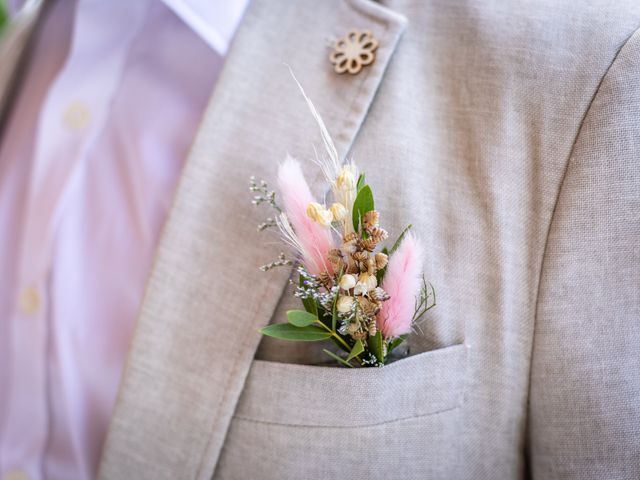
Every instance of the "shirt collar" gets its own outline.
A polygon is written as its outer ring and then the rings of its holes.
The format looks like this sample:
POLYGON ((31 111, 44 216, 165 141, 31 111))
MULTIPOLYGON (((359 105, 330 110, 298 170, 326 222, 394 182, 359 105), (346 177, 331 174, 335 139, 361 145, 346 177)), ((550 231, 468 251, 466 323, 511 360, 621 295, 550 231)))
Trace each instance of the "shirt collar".
MULTIPOLYGON (((225 56, 235 32, 250 0, 161 0, 169 8, 190 28, 195 32, 212 48, 221 56, 225 56)), ((26 10, 32 4, 39 3, 35 0, 6 0, 6 4, 10 17, 15 17, 21 9, 26 10)))
POLYGON ((211 47, 221 56, 225 56, 237 27, 240 22, 249 0, 161 0, 168 7, 179 17, 211 47))

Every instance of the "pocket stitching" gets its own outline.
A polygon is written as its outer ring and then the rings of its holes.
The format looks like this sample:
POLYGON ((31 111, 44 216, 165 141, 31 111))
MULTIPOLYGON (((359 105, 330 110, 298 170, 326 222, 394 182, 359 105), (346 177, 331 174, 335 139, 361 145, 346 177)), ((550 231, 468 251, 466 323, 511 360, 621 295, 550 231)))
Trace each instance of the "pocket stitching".
MULTIPOLYGON (((276 377, 270 378, 275 370, 274 362, 257 362, 250 373, 234 417, 240 420, 268 425, 293 426, 303 426, 321 428, 348 428, 374 426, 432 415, 457 408, 464 402, 464 373, 468 358, 468 345, 458 344, 436 351, 424 352, 414 357, 410 357, 384 367, 386 377, 402 379, 392 372, 394 367, 403 365, 411 371, 415 368, 422 368, 433 373, 420 377, 422 385, 413 385, 412 394, 408 401, 402 402, 386 412, 380 419, 362 412, 355 415, 339 411, 334 414, 323 407, 317 415, 297 414, 295 409, 293 417, 281 409, 285 406, 280 403, 277 408, 264 403, 260 398, 289 398, 281 395, 289 391, 290 386, 302 377, 308 377, 306 370, 313 369, 322 374, 320 379, 330 383, 335 383, 335 378, 326 378, 329 371, 336 372, 335 368, 323 368, 293 365, 287 365, 284 378, 290 383, 285 384, 280 371, 276 377), (457 374, 445 377, 437 374, 440 368, 450 371, 451 361, 459 365, 457 374), (421 363, 412 364, 419 356, 431 361, 430 368, 421 363), (270 368, 263 372, 253 369, 256 365, 270 368), (424 398, 424 402, 417 399, 414 394, 424 398)), ((379 378, 369 378, 363 385, 383 381, 379 378)), ((338 380, 343 382, 351 378, 343 373, 338 380)), ((308 405, 303 409, 303 413, 319 406, 308 405)), ((316 397, 312 392, 318 388, 309 384, 310 393, 316 397)), ((381 401, 379 405, 388 408, 388 402, 381 401)), ((338 395, 338 400, 345 395, 338 395)))
POLYGON ((266 425, 288 427, 293 427, 319 429, 357 429, 381 426, 400 422, 415 419, 433 416, 455 410, 460 408, 463 402, 459 402, 457 405, 436 411, 423 414, 404 417, 371 424, 353 425, 344 426, 336 425, 320 425, 292 423, 285 423, 259 420, 241 416, 234 416, 233 419, 251 423, 266 425))

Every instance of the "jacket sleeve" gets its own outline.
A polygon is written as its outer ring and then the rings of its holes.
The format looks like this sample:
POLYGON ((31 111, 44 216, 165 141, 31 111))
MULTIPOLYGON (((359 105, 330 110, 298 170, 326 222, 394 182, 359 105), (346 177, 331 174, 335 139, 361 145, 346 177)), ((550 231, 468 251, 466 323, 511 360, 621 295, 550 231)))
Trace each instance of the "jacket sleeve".
POLYGON ((602 80, 585 117, 569 160, 549 230, 540 279, 531 368, 528 426, 528 462, 533 479, 640 479, 640 31, 636 31, 622 47, 602 80))

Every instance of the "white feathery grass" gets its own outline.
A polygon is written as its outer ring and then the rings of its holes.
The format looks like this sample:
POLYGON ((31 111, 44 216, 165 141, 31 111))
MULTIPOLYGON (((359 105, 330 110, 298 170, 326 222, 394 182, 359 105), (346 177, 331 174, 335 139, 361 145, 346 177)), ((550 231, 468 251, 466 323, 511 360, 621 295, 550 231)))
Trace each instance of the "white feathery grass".
POLYGON ((276 219, 276 223, 279 229, 282 234, 284 241, 288 244, 302 256, 306 256, 306 252, 302 244, 298 238, 285 213, 281 213, 276 219))
POLYGON ((327 152, 327 157, 319 159, 316 151, 316 162, 319 166, 328 182, 332 185, 341 169, 340 159, 334 143, 320 115, 293 72, 290 66, 285 64, 303 96, 313 117, 316 121, 319 127, 323 143, 327 152))
MULTIPOLYGON (((281 213, 275 220, 285 242, 292 248, 303 258, 315 263, 314 259, 305 248, 299 239, 290 223, 286 213, 281 213)), ((323 265, 314 265, 319 270, 327 270, 326 260, 323 258, 323 265)), ((315 253, 319 253, 318 248, 315 253)))

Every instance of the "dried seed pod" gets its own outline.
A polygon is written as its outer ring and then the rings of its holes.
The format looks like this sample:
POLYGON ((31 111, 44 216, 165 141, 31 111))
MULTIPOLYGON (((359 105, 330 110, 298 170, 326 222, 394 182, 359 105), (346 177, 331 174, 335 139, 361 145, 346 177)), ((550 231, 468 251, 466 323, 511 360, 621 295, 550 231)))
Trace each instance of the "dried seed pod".
POLYGON ((380 287, 376 287, 376 288, 372 290, 369 294, 372 299, 379 302, 383 302, 389 299, 390 297, 388 293, 380 287))
POLYGON ((374 306, 374 315, 376 315, 381 311, 382 303, 381 301, 375 300, 372 299, 372 303, 374 306))
POLYGON ((369 334, 365 331, 359 331, 352 334, 351 335, 352 338, 356 340, 361 340, 365 339, 368 335, 369 334))
POLYGON ((377 280, 375 275, 370 275, 366 272, 362 272, 355 286, 353 291, 355 295, 366 295, 370 291, 377 287, 377 280))
POLYGON ((348 333, 352 335, 356 333, 360 328, 360 327, 359 323, 355 322, 351 323, 350 323, 347 328, 348 333))
POLYGON ((352 240, 350 241, 342 244, 341 248, 344 253, 347 254, 351 254, 357 251, 357 240, 352 240))
POLYGON ((350 262, 346 267, 346 273, 353 274, 359 274, 360 272, 360 270, 356 262, 350 262))
POLYGON ((333 282, 333 278, 332 277, 327 271, 323 271, 318 275, 318 279, 324 287, 328 289, 332 286, 333 282))
POLYGON ((370 229, 378 226, 379 218, 379 214, 377 211, 373 210, 368 212, 363 216, 363 224, 364 228, 368 231, 370 229))
POLYGON ((375 275, 375 274, 377 270, 377 265, 376 260, 374 257, 370 257, 366 262, 367 272, 370 275, 375 275))
POLYGON ((357 251, 352 254, 352 258, 357 262, 359 262, 363 263, 367 261, 369 257, 368 252, 361 251, 357 251))
POLYGON ((351 232, 349 233, 343 237, 343 243, 347 243, 353 241, 353 240, 357 240, 358 236, 355 232, 351 232))
POLYGON ((364 250, 371 252, 375 249, 378 243, 373 237, 368 237, 370 238, 364 239, 358 244, 364 250))
POLYGON ((352 232, 343 237, 343 242, 341 248, 345 254, 349 254, 354 253, 357 249, 357 234, 352 232))
POLYGON ((366 272, 365 272, 360 275, 358 281, 366 285, 366 291, 368 292, 376 288, 377 286, 377 279, 375 275, 371 275, 366 272))
POLYGON ((339 285, 341 289, 346 291, 350 290, 355 287, 356 283, 357 283, 357 279, 354 275, 348 274, 343 274, 339 282, 339 285))
POLYGON ((344 265, 343 256, 342 252, 338 249, 333 249, 328 252, 328 260, 332 267, 334 271, 340 271, 344 265))
POLYGON ((352 296, 344 295, 339 297, 336 304, 336 308, 338 312, 345 314, 350 312, 353 308, 355 300, 352 296))
POLYGON ((333 270, 337 272, 346 270, 345 269, 345 264, 343 260, 339 259, 335 260, 335 261, 330 259, 330 263, 333 270))
POLYGON ((388 238, 388 233, 387 231, 383 229, 378 227, 375 227, 370 230, 369 235, 370 233, 370 238, 375 239, 376 243, 382 242, 388 238))
POLYGON ((371 318, 368 325, 368 334, 371 336, 375 336, 377 332, 377 323, 375 317, 373 318, 371 318))
POLYGON ((376 314, 377 307, 375 303, 371 302, 368 298, 361 296, 356 297, 361 311, 365 317, 370 318, 371 316, 376 314))
POLYGON ((343 253, 338 249, 334 249, 336 248, 329 250, 328 255, 329 258, 341 258, 343 257, 343 253))
POLYGON ((382 269, 386 267, 388 263, 388 257, 385 253, 380 252, 375 254, 376 269, 382 269))

